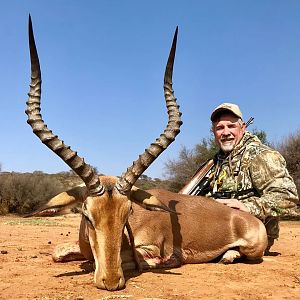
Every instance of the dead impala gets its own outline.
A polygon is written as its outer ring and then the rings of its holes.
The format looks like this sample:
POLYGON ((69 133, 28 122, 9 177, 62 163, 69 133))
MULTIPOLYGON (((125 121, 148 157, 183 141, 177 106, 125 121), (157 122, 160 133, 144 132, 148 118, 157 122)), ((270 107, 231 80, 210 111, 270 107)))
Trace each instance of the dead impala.
POLYGON ((144 191, 135 187, 134 183, 150 165, 173 141, 178 133, 181 124, 179 107, 176 102, 172 88, 172 77, 177 37, 177 28, 175 33, 164 76, 164 91, 168 115, 168 123, 164 131, 127 170, 121 177, 103 176, 98 177, 90 166, 47 128, 40 113, 41 77, 40 66, 33 33, 31 21, 29 16, 29 40, 31 63, 31 82, 26 112, 28 116, 28 121, 34 132, 44 144, 59 156, 84 181, 84 186, 78 186, 51 199, 40 211, 67 206, 76 202, 82 202, 82 218, 80 227, 79 240, 80 251, 86 259, 95 261, 95 269, 94 280, 97 287, 102 289, 115 290, 123 288, 125 284, 123 269, 134 269, 137 261, 144 268, 178 267, 183 264, 208 262, 220 256, 222 262, 231 263, 234 259, 244 256, 249 259, 256 259, 262 257, 267 244, 267 239, 264 225, 256 218, 250 214, 232 209, 205 197, 191 196, 173 193, 166 190, 154 190, 144 191))

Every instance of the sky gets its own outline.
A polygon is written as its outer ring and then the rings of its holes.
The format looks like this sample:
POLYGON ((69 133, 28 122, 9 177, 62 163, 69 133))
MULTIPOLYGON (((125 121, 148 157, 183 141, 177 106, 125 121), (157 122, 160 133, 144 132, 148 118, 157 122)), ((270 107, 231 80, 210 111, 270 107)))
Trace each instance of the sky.
POLYGON ((1 1, 0 22, 1 53, 0 60, 1 109, 0 126, 0 161, 3 171, 26 172, 41 171, 48 173, 68 171, 69 167, 57 156, 41 143, 27 123, 25 111, 30 79, 30 65, 28 43, 28 15, 31 14, 42 74, 42 116, 49 128, 90 164, 106 175, 121 175, 165 129, 167 121, 163 90, 164 71, 175 28, 179 27, 177 49, 173 75, 173 86, 182 114, 183 125, 176 139, 151 165, 144 174, 153 178, 165 178, 167 161, 177 159, 180 151, 184 146, 191 150, 203 138, 210 137, 210 115, 213 109, 224 101, 239 104, 245 120, 252 116, 256 119, 251 127, 266 131, 269 142, 280 143, 290 134, 300 130, 300 0, 212 0, 208 1, 142 0, 100 0, 80 1, 76 0, 26 1, 1 1))

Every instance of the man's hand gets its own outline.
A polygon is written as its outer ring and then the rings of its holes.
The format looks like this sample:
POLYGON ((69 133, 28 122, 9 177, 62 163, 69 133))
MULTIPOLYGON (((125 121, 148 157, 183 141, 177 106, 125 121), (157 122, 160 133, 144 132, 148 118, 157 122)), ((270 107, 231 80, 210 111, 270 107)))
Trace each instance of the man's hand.
POLYGON ((250 212, 249 210, 243 203, 236 199, 214 199, 218 202, 226 205, 232 208, 242 210, 240 211, 250 212))

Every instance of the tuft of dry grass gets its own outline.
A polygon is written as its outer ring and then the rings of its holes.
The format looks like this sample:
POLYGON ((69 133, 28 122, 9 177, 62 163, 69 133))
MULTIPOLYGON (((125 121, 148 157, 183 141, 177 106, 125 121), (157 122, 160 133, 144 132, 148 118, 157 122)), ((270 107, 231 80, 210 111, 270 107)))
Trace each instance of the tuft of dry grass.
POLYGON ((62 226, 61 223, 40 218, 34 218, 30 219, 22 219, 7 221, 2 224, 9 225, 13 225, 11 226, 18 225, 25 225, 44 226, 62 226))

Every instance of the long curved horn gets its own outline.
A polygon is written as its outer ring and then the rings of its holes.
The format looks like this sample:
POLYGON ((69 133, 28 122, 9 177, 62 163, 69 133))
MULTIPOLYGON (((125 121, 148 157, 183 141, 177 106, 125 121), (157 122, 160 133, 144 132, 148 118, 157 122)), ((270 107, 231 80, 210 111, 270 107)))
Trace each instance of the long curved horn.
POLYGON ((169 56, 165 71, 164 82, 164 92, 166 103, 169 120, 166 128, 159 138, 147 148, 143 154, 139 156, 137 160, 133 162, 132 166, 128 168, 126 172, 120 177, 116 184, 116 188, 123 194, 129 192, 136 181, 140 176, 162 152, 174 141, 176 136, 180 131, 180 127, 182 123, 180 116, 181 116, 172 87, 172 78, 174 61, 176 49, 177 36, 178 32, 178 27, 176 27, 172 45, 169 56))
POLYGON ((35 43, 31 20, 31 16, 29 14, 29 43, 31 63, 31 81, 27 104, 26 114, 28 115, 27 123, 32 127, 33 131, 44 144, 61 158, 85 183, 89 191, 90 195, 100 195, 104 193, 104 189, 98 177, 91 166, 85 163, 83 158, 79 157, 76 152, 72 151, 69 146, 65 145, 63 141, 62 141, 49 130, 43 120, 40 112, 41 110, 40 104, 41 92, 41 77, 40 64, 35 43))

